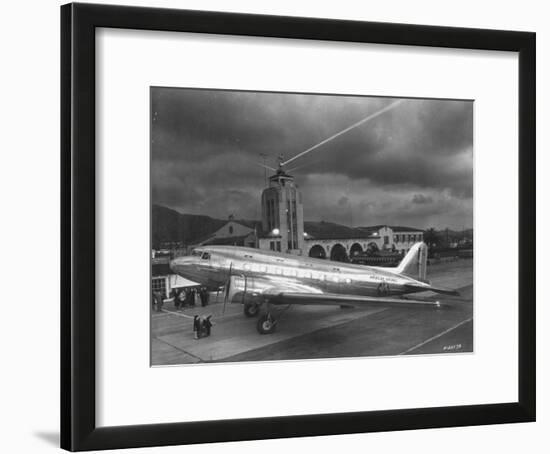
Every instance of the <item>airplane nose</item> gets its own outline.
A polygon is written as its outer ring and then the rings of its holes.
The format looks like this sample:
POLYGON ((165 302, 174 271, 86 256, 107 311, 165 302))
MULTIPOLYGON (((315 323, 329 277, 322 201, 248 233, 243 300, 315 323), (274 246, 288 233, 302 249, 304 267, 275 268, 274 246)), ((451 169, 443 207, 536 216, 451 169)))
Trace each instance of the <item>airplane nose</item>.
POLYGON ((189 265, 191 264, 192 258, 193 257, 179 257, 170 261, 169 266, 172 271, 177 274, 178 270, 180 271, 184 269, 189 265))
POLYGON ((169 267, 171 271, 175 272, 176 271, 177 259, 172 259, 169 263, 169 267))

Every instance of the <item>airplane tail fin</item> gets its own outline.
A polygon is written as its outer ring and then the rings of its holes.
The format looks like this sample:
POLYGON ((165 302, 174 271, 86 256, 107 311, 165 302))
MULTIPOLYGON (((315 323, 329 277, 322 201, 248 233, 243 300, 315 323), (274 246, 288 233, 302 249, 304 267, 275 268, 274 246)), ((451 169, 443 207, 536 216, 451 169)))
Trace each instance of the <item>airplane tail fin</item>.
POLYGON ((419 242, 414 244, 399 264, 395 269, 396 273, 405 275, 421 281, 426 281, 428 248, 426 244, 422 242, 419 242))

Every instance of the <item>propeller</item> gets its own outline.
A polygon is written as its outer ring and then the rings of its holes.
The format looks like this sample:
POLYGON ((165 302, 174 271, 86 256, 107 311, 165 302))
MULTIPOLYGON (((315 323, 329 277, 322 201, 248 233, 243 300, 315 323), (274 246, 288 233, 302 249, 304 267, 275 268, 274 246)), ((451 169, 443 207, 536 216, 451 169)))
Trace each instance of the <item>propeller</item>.
MULTIPOLYGON (((225 313, 226 305, 230 295, 231 289, 231 283, 233 275, 232 274, 232 267, 233 263, 231 261, 230 264, 227 279, 225 285, 225 290, 223 307, 222 314, 223 316, 225 313)), ((241 303, 244 304, 247 290, 247 280, 245 275, 242 274, 237 276, 243 277, 244 283, 244 288, 241 303)))
POLYGON ((225 315, 226 304, 229 297, 231 283, 232 271, 232 262, 230 262, 229 270, 228 272, 228 276, 225 285, 225 289, 223 308, 222 315, 225 315))

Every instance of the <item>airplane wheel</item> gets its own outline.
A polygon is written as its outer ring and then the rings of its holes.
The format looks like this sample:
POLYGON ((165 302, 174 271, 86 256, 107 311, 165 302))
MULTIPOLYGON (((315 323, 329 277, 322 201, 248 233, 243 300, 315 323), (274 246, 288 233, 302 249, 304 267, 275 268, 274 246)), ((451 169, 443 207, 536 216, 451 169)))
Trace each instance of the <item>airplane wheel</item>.
POLYGON ((253 317, 257 316, 259 312, 259 308, 258 304, 245 304, 244 307, 244 314, 248 317, 253 317))
POLYGON ((259 319, 257 323, 257 329, 260 334, 270 334, 274 332, 275 330, 276 324, 275 324, 273 319, 270 314, 263 314, 259 319))

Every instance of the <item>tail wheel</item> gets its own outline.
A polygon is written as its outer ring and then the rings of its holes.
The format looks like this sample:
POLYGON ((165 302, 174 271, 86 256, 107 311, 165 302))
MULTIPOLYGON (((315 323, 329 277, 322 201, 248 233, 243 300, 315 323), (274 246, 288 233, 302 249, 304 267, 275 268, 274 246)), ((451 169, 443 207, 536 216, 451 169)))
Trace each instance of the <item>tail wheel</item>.
POLYGON ((275 321, 271 316, 270 314, 263 314, 258 320, 257 325, 257 329, 260 334, 270 334, 274 332, 276 327, 276 325, 275 321))
POLYGON ((244 307, 244 314, 248 317, 254 317, 258 315, 259 311, 259 305, 257 304, 245 304, 244 307))

